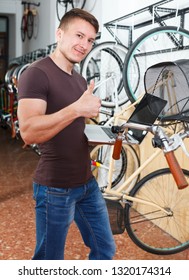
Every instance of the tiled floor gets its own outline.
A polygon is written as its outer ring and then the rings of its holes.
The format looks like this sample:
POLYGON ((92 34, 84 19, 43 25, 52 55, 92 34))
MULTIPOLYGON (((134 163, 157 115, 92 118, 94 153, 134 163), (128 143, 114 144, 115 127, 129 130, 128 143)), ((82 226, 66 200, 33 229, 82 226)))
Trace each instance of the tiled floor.
MULTIPOLYGON (((23 260, 26 259, 31 259, 35 244, 34 203, 32 199, 32 176, 39 157, 30 149, 22 149, 22 142, 11 138, 10 131, 0 128, 0 260, 17 259, 23 260)), ((117 248, 115 259, 120 260, 174 260, 182 260, 186 259, 187 251, 173 255, 164 256, 152 255, 138 248, 129 238, 126 233, 115 236, 117 248)), ((87 259, 88 249, 84 246, 80 235, 75 225, 73 224, 70 229, 68 236, 65 253, 65 259, 87 259)))

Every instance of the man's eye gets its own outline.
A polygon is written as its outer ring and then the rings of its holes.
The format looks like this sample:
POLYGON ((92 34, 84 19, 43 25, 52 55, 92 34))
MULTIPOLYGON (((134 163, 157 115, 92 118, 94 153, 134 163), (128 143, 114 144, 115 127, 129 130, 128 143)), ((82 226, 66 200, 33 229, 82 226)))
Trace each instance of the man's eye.
POLYGON ((93 40, 89 40, 89 43, 93 46, 94 45, 94 41, 93 40))

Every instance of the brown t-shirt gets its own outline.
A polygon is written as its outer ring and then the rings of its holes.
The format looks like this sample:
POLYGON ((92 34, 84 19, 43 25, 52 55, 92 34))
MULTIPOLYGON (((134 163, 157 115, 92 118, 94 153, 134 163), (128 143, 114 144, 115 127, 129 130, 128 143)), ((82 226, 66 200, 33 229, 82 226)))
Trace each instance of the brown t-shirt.
MULTIPOLYGON (((34 182, 51 187, 66 188, 70 187, 74 188, 86 183, 92 176, 90 164, 90 157, 87 139, 84 133, 85 119, 80 117, 60 132, 50 140, 39 145, 42 154, 40 157, 39 162, 34 177, 34 182)), ((47 103, 47 107, 46 114, 51 114, 69 105, 79 99, 87 87, 85 79, 80 74, 73 70, 72 76, 63 71, 52 61, 50 57, 46 57, 33 63, 23 72, 19 80, 18 89, 18 99, 27 98, 37 98, 45 100, 47 103)))

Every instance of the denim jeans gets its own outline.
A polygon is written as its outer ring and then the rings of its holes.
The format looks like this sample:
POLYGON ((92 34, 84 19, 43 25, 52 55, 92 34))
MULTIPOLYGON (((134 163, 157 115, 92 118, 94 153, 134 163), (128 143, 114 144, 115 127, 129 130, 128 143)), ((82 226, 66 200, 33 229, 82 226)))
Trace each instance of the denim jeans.
POLYGON ((105 201, 100 191, 96 180, 93 178, 86 184, 76 188, 56 188, 44 186, 35 183, 33 184, 34 196, 36 203, 36 246, 33 258, 34 260, 38 259, 47 260, 60 260, 64 259, 64 251, 65 243, 69 227, 72 222, 75 221, 81 233, 85 245, 90 248, 89 259, 92 260, 108 260, 112 259, 115 253, 115 243, 110 226, 108 214, 105 201))

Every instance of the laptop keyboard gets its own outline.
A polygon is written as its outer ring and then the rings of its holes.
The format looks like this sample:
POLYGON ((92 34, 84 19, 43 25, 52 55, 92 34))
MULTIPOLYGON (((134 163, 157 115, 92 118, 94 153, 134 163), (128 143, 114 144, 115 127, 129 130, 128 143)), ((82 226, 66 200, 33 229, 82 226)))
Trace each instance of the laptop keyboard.
POLYGON ((101 127, 104 132, 112 139, 115 139, 116 137, 116 136, 111 130, 109 127, 101 127))

